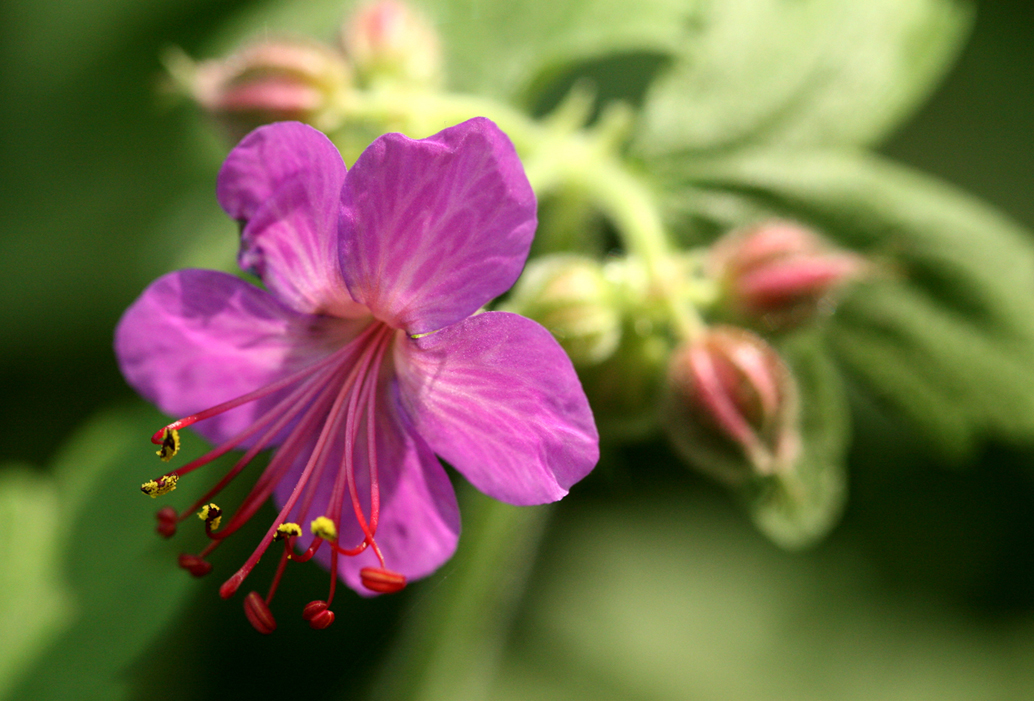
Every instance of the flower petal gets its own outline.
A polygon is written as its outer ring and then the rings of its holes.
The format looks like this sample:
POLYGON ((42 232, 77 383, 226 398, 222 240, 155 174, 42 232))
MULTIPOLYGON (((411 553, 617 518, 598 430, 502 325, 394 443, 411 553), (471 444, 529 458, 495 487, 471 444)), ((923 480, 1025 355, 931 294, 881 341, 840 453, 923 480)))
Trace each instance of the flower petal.
MULTIPOLYGON (((394 381, 382 382, 376 418, 376 454, 381 502, 380 519, 375 538, 385 558, 385 566, 411 579, 422 578, 432 573, 454 554, 460 531, 460 515, 452 485, 438 460, 397 409, 394 381)), ((342 435, 334 444, 310 512, 302 515, 297 506, 289 518, 302 523, 303 535, 298 541, 299 549, 307 548, 312 540, 308 521, 331 510, 329 501, 347 443, 342 435)), ((362 422, 355 436, 355 473, 358 491, 366 519, 370 516, 369 487, 369 455, 366 428, 362 422)), ((359 574, 360 568, 380 566, 373 550, 369 548, 356 557, 339 557, 338 571, 346 583, 358 593, 369 596, 374 593, 362 586, 359 574)), ((346 492, 338 533, 340 546, 350 548, 362 543, 363 535, 346 492)), ((276 488, 274 499, 279 507, 287 502, 309 455, 303 450, 303 456, 276 488)), ((330 552, 322 547, 315 557, 326 567, 330 567, 330 552)))
POLYGON ((586 397, 569 359, 549 332, 533 321, 510 313, 490 312, 469 318, 437 333, 396 345, 396 363, 402 404, 410 414, 417 430, 435 452, 466 476, 478 489, 495 498, 516 505, 547 503, 564 497, 570 486, 588 474, 599 458, 598 435, 586 397))
POLYGON ((219 174, 217 193, 220 203, 230 215, 243 223, 239 261, 241 267, 258 275, 271 291, 294 308, 306 313, 321 313, 348 318, 366 315, 367 310, 353 301, 339 272, 337 227, 341 188, 346 176, 346 169, 339 153, 326 136, 307 125, 289 122, 267 125, 252 132, 229 154, 219 174))
MULTIPOLYGON (((115 351, 124 377, 140 394, 170 415, 182 417, 248 393, 301 369, 345 344, 355 330, 347 322, 297 313, 266 292, 229 274, 203 270, 184 270, 165 275, 152 283, 124 314, 115 332, 115 351)), ((198 432, 217 443, 237 434, 282 396, 282 391, 194 425, 198 432)))
POLYGON ((369 307, 379 319, 415 334, 437 330, 466 317, 513 285, 526 260, 536 224, 536 200, 509 138, 487 119, 475 118, 417 142, 398 133, 381 136, 363 152, 346 178, 342 192, 341 243, 341 269, 353 298, 369 307))

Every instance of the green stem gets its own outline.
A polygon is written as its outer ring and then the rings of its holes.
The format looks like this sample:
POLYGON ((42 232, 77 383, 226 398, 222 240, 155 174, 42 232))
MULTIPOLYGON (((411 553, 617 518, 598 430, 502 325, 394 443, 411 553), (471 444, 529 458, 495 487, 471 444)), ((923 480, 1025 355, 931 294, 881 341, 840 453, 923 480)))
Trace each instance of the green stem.
POLYGON ((540 541, 552 511, 550 506, 515 507, 495 501, 467 487, 461 491, 464 531, 457 554, 438 576, 413 592, 414 604, 393 658, 389 660, 374 690, 373 698, 394 701, 438 701, 442 699, 461 699, 471 701, 487 698, 540 541))

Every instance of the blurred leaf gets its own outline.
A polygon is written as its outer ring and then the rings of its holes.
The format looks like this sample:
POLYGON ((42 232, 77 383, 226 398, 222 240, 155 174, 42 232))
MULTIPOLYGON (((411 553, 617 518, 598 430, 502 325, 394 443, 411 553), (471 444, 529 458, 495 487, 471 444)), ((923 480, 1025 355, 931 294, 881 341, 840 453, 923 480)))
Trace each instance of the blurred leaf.
POLYGON ((526 604, 528 608, 491 697, 496 701, 582 699, 597 701, 790 701, 972 701, 976 699, 1020 700, 1034 698, 1034 622, 1029 617, 1002 619, 974 617, 972 609, 945 601, 916 586, 887 587, 878 563, 858 556, 857 543, 834 539, 814 552, 790 555, 765 543, 714 493, 665 484, 559 510, 526 604))
MULTIPOLYGON (((159 632, 168 624, 193 587, 192 579, 176 566, 176 550, 154 533, 155 502, 140 495, 138 485, 162 471, 147 438, 165 419, 152 409, 110 411, 95 418, 71 439, 55 463, 54 472, 58 487, 57 513, 51 523, 58 534, 64 567, 61 575, 77 601, 74 613, 66 617, 67 627, 23 675, 11 698, 32 701, 74 699, 81 701, 122 698, 129 692, 129 666, 159 632), (56 660, 61 673, 54 673, 56 660)), ((201 448, 197 440, 190 453, 201 448)), ((38 539, 28 539, 37 547, 38 539)))
POLYGON ((753 520, 760 530, 782 547, 792 549, 806 547, 825 537, 840 519, 846 499, 847 487, 845 458, 850 430, 849 409, 839 375, 817 333, 802 332, 779 343, 778 349, 791 368, 797 382, 800 395, 800 411, 801 453, 792 470, 750 485, 744 495, 753 520))
POLYGON ((1034 439, 1034 252, 1030 233, 982 203, 953 188, 875 157, 856 153, 809 152, 749 153, 708 164, 683 164, 679 178, 689 184, 674 194, 669 203, 676 216, 691 217, 709 210, 731 215, 789 217, 810 224, 844 245, 867 253, 882 269, 870 282, 858 285, 840 305, 828 328, 831 344, 842 364, 881 400, 906 414, 946 455, 961 459, 984 433, 1018 441, 1034 439), (715 201, 724 202, 724 209, 712 207, 715 201))
POLYGON ((927 96, 954 60, 968 32, 972 14, 970 6, 953 0, 872 0, 863 3, 838 0, 726 0, 700 5, 694 17, 695 34, 683 42, 676 64, 648 91, 637 150, 649 158, 664 158, 683 151, 715 151, 765 143, 816 146, 873 144, 901 123, 927 96))
MULTIPOLYGON (((440 33, 450 88, 506 99, 534 97, 527 91, 575 64, 616 54, 652 53, 671 54, 684 44, 692 30, 697 9, 703 0, 643 0, 633 3, 622 0, 511 0, 507 2, 487 2, 483 0, 412 0, 408 3, 427 15, 440 33)), ((225 53, 246 39, 270 33, 298 32, 324 39, 332 38, 341 20, 356 3, 337 0, 309 0, 302 9, 290 0, 263 4, 227 28, 214 49, 225 53)))
MULTIPOLYGON (((453 699, 468 701, 491 698, 486 692, 495 678, 518 604, 522 598, 541 538, 553 511, 552 506, 516 507, 490 499, 464 483, 459 489, 464 521, 464 531, 457 553, 447 566, 423 586, 425 593, 419 609, 413 610, 391 657, 381 670, 378 684, 368 698, 392 701, 453 699)), ((355 698, 352 688, 343 698, 355 698)))
POLYGON ((36 471, 20 466, 6 465, 0 468, 0 603, 0 637, 3 641, 3 651, 0 655, 0 698, 4 697, 24 669, 58 632, 71 613, 72 607, 67 590, 59 575, 58 544, 60 535, 57 491, 52 480, 36 471))

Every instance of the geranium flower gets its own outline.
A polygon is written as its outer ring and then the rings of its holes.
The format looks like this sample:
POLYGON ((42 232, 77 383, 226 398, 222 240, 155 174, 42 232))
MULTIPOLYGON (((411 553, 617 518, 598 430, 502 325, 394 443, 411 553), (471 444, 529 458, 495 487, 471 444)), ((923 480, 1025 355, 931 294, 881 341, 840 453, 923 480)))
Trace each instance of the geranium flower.
MULTIPOLYGON (((525 262, 536 225, 536 201, 511 142, 492 122, 479 117, 419 141, 394 133, 379 137, 347 171, 335 146, 318 131, 298 123, 275 123, 252 132, 230 153, 219 174, 217 196, 224 209, 242 225, 239 265, 262 280, 266 290, 221 271, 183 270, 158 278, 125 313, 116 330, 115 348, 123 375, 137 391, 168 413, 185 417, 158 431, 153 439, 167 461, 179 447, 178 429, 190 425, 219 446, 206 455, 142 486, 153 497, 175 488, 178 479, 236 447, 246 451, 231 471, 189 509, 178 514, 168 506, 158 512, 159 532, 171 536, 179 522, 199 511, 212 542, 201 554, 180 556, 180 565, 199 576, 212 568, 205 558, 271 496, 280 510, 253 554, 220 588, 223 598, 232 596, 274 539, 287 543, 267 597, 251 592, 244 601, 248 619, 263 633, 276 628, 268 606, 288 560, 318 559, 360 593, 397 591, 410 579, 429 575, 453 554, 461 527, 454 493, 437 453, 485 494, 515 505, 555 502, 592 469, 598 458, 598 436, 588 404, 568 357, 544 327, 512 313, 476 311, 514 284, 525 262), (279 446, 238 510, 226 513, 209 501, 263 449, 279 446)), ((316 629, 330 624, 335 577, 331 576, 330 597, 307 606, 303 614, 316 629)))

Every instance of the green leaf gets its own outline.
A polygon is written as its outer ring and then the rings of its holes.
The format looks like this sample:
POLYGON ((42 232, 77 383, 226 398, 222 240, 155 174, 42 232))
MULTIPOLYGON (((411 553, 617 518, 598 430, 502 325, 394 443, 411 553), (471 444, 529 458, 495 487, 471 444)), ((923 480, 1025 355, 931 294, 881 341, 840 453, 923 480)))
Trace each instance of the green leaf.
POLYGON ((701 5, 696 15, 696 34, 687 38, 671 71, 654 84, 647 96, 637 148, 647 158, 664 158, 677 152, 730 150, 747 145, 776 144, 803 146, 858 145, 876 143, 897 126, 926 98, 956 57, 971 26, 971 6, 952 0, 871 0, 863 3, 834 0, 728 0, 701 5))
POLYGON ((818 334, 802 332, 777 345, 797 381, 800 399, 800 456, 789 471, 749 484, 744 493, 747 506, 756 525, 765 535, 784 548, 793 549, 809 546, 823 538, 838 522, 846 501, 847 492, 845 458, 850 430, 849 410, 839 374, 818 334))
POLYGON ((5 465, 0 470, 0 566, 0 639, 4 640, 0 659, 0 697, 4 697, 24 669, 59 631, 71 613, 72 607, 67 588, 59 577, 58 544, 60 531, 57 527, 59 512, 57 492, 53 480, 38 472, 21 466, 5 465))
MULTIPOLYGON (((606 701, 802 701, 1034 699, 1034 624, 1027 615, 975 615, 973 602, 938 595, 908 579, 888 577, 888 562, 861 546, 856 531, 851 538, 834 538, 817 551, 788 555, 762 541, 714 492, 654 482, 652 489, 628 490, 559 510, 525 604, 526 612, 491 696, 496 701, 551 699, 606 701)), ((914 521, 906 516, 894 532, 903 541, 914 521)), ((926 551, 915 550, 916 560, 928 559, 926 551)))
POLYGON ((794 218, 817 228, 843 245, 868 253, 882 270, 867 283, 858 285, 838 308, 829 325, 829 339, 841 363, 887 405, 900 409, 948 456, 960 459, 973 449, 978 438, 988 434, 1021 442, 1034 438, 1034 250, 1030 233, 990 208, 954 188, 872 156, 846 152, 751 153, 708 164, 683 164, 679 177, 685 185, 668 201, 674 215, 722 218, 777 216, 794 218))
MULTIPOLYGON (((450 88, 505 99, 529 99, 531 87, 579 62, 596 59, 615 54, 650 53, 672 54, 683 44, 701 0, 643 0, 633 3, 622 0, 511 0, 507 2, 485 2, 481 0, 413 0, 409 3, 430 18, 440 35, 450 88)), ((261 6, 231 25, 216 46, 227 52, 249 37, 272 33, 300 32, 321 38, 331 38, 340 22, 357 3, 338 0, 310 0, 301 7, 291 0, 261 6)))
MULTIPOLYGON (((75 599, 74 611, 64 611, 65 629, 23 674, 11 699, 42 700, 124 698, 131 688, 130 667, 158 632, 168 624, 195 585, 191 578, 176 566, 177 550, 154 533, 154 515, 157 503, 139 494, 139 484, 162 471, 148 438, 165 420, 152 409, 113 410, 97 417, 71 439, 53 467, 58 490, 50 524, 64 567, 60 574, 75 599), (55 660, 60 662, 60 673, 54 673, 55 660)), ((36 528, 20 539, 19 546, 27 551, 41 547, 41 529, 36 528)), ((202 446, 200 440, 185 450, 196 453, 202 446)))

